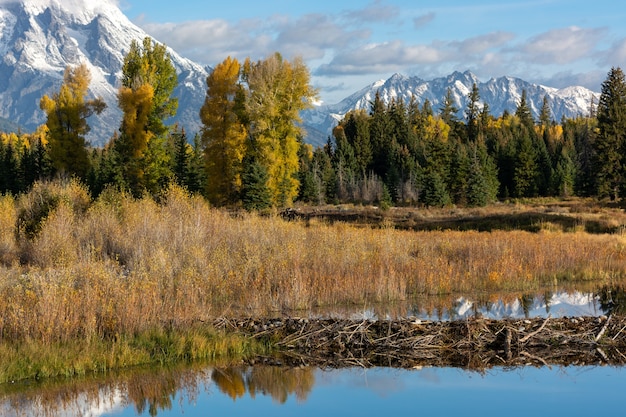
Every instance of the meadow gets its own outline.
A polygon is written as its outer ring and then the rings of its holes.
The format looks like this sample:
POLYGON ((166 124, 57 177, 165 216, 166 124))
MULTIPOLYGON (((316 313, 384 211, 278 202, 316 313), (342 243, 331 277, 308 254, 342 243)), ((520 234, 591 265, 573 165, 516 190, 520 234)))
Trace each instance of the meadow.
POLYGON ((407 300, 418 295, 528 291, 580 282, 609 284, 621 281, 626 276, 626 246, 620 208, 604 208, 584 202, 570 202, 558 209, 543 202, 540 211, 573 220, 573 228, 553 217, 534 221, 534 231, 497 227, 484 231, 464 229, 398 227, 398 218, 426 218, 455 217, 480 219, 502 210, 512 216, 525 211, 519 203, 464 214, 457 209, 436 212, 414 209, 379 211, 379 222, 349 222, 319 217, 288 221, 277 212, 257 213, 211 208, 203 198, 173 185, 156 200, 147 196, 138 200, 111 188, 93 200, 85 187, 75 181, 37 182, 29 193, 17 196, 0 196, 0 358, 0 383, 18 379, 79 375, 140 364, 235 357, 271 349, 244 338, 214 330, 211 323, 219 317, 274 314, 299 315, 312 308, 407 300), (593 221, 611 226, 612 233, 591 233, 587 226, 593 221))

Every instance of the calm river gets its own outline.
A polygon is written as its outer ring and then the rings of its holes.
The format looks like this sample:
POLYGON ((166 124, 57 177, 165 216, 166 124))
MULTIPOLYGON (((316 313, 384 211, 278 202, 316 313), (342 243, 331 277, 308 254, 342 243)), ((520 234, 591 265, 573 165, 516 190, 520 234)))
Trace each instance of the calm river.
POLYGON ((623 390, 626 385, 626 369, 609 367, 536 368, 528 367, 509 369, 493 368, 482 373, 454 368, 428 368, 409 370, 382 368, 363 369, 359 368, 323 370, 314 368, 287 369, 270 367, 256 367, 142 372, 125 375, 109 381, 84 381, 78 384, 13 389, 13 393, 3 394, 0 416, 209 416, 250 416, 391 416, 405 414, 431 416, 525 416, 546 415, 587 416, 595 414, 623 415, 623 390))

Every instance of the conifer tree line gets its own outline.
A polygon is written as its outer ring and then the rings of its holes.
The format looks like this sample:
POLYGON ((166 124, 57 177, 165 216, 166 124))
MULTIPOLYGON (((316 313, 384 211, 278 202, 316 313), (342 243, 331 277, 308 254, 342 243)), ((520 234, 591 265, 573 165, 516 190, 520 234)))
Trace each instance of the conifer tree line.
POLYGON ((301 58, 287 60, 277 53, 259 61, 225 58, 208 77, 205 103, 198 109, 202 130, 190 138, 181 126, 167 124, 167 119, 176 114, 178 103, 172 92, 177 84, 176 72, 165 47, 148 38, 132 44, 124 60, 122 82, 118 92, 118 105, 122 112, 122 121, 103 148, 91 148, 84 138, 89 131, 88 116, 102 112, 106 104, 100 99, 86 99, 91 74, 85 65, 67 69, 59 92, 42 98, 40 104, 47 121, 34 133, 0 133, 0 192, 16 194, 27 190, 36 180, 74 176, 86 183, 94 196, 111 186, 140 197, 145 194, 156 196, 172 181, 206 197, 214 206, 242 206, 248 209, 291 206, 296 200, 312 204, 351 202, 361 204, 440 206, 483 206, 499 199, 547 196, 590 196, 618 200, 626 196, 626 81, 621 68, 612 68, 603 84, 599 103, 590 103, 590 113, 557 122, 551 116, 549 99, 545 97, 538 119, 534 119, 524 91, 514 113, 490 114, 488 105, 481 102, 477 85, 472 86, 466 109, 457 109, 450 89, 438 109, 427 102, 393 100, 386 104, 377 93, 367 110, 349 111, 334 129, 325 146, 315 149, 304 143, 299 114, 314 101, 318 93, 310 84, 310 75, 301 58))

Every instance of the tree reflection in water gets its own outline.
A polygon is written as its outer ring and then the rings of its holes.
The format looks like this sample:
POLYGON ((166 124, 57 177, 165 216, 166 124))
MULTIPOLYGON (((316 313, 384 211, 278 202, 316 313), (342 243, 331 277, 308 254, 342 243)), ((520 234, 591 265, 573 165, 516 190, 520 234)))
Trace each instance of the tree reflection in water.
POLYGON ((212 377, 213 381, 221 391, 235 400, 244 396, 247 391, 253 399, 256 395, 269 395, 276 403, 284 404, 291 394, 295 395, 298 402, 305 402, 315 383, 314 372, 312 368, 288 368, 265 366, 256 366, 254 367, 239 367, 213 370, 212 377))
POLYGON ((600 302, 601 308, 609 314, 618 314, 622 315, 626 314, 626 287, 622 286, 604 286, 597 292, 600 302))
POLYGON ((52 416, 65 416, 96 415, 133 406, 138 414, 146 412, 155 417, 161 410, 170 410, 176 397, 184 396, 188 402, 192 402, 197 398, 200 388, 207 385, 210 379, 209 373, 206 369, 197 367, 175 367, 166 369, 151 369, 135 370, 97 378, 86 378, 70 380, 49 380, 42 383, 6 384, 0 387, 0 416, 52 416))
POLYGON ((154 417, 164 410, 171 410, 183 396, 187 403, 194 403, 201 391, 213 383, 222 392, 235 400, 248 394, 253 398, 258 395, 268 395, 276 402, 284 404, 292 394, 300 402, 304 402, 314 387, 315 379, 313 368, 287 368, 264 366, 253 367, 225 367, 209 369, 202 367, 138 370, 101 378, 85 378, 81 380, 63 381, 48 381, 40 383, 19 384, 0 386, 0 416, 43 416, 96 415, 133 406, 139 415, 146 413, 154 417))

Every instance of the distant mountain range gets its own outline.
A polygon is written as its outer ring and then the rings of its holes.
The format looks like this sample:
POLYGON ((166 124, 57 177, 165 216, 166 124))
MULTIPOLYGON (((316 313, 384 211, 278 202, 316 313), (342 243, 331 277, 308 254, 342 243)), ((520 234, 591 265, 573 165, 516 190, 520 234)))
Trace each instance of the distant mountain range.
MULTIPOLYGON (((60 88, 64 69, 85 62, 92 73, 91 95, 103 97, 109 106, 104 113, 89 120, 92 130, 88 138, 95 145, 103 145, 112 136, 122 116, 117 106, 117 94, 123 61, 133 39, 139 41, 149 35, 135 25, 114 5, 96 0, 64 2, 57 0, 21 0, 0 3, 0 119, 5 119, 27 131, 35 128, 45 122, 45 114, 39 107, 39 100, 45 94, 52 94, 60 88)), ((351 109, 368 108, 377 90, 385 101, 401 98, 407 100, 413 95, 421 103, 428 98, 436 112, 448 89, 452 89, 461 116, 473 84, 478 85, 482 102, 488 103, 492 114, 499 115, 505 110, 513 112, 517 106, 522 91, 526 90, 530 106, 536 114, 541 107, 544 96, 548 95, 554 120, 588 113, 591 97, 600 95, 582 87, 570 87, 561 90, 529 83, 520 79, 504 77, 481 82, 470 72, 456 72, 448 76, 428 81, 396 74, 387 80, 374 83, 355 93, 336 104, 318 106, 302 113, 303 125, 307 132, 307 142, 317 145, 325 143, 335 124, 351 109)), ((178 74, 179 84, 174 93, 179 99, 178 115, 166 122, 180 124, 192 133, 199 130, 200 124, 198 113, 206 94, 206 78, 211 69, 180 56, 176 51, 168 49, 178 74)))
POLYGON ((474 84, 478 86, 481 103, 488 103, 491 115, 500 116, 505 110, 513 113, 518 105, 523 91, 526 91, 528 103, 535 117, 538 117, 545 96, 549 97, 549 104, 553 119, 559 122, 563 116, 568 118, 589 114, 592 97, 598 104, 599 94, 583 87, 572 87, 558 89, 530 83, 518 78, 507 77, 493 78, 486 82, 481 82, 471 71, 455 72, 445 77, 426 81, 417 77, 410 77, 399 74, 395 74, 388 79, 376 82, 353 94, 336 104, 318 106, 302 113, 303 124, 309 129, 309 142, 321 144, 326 142, 328 135, 332 133, 332 129, 347 112, 357 109, 369 109, 377 91, 386 104, 393 99, 408 102, 413 95, 420 105, 429 99, 434 111, 438 111, 450 88, 459 112, 458 116, 463 119, 463 112, 467 107, 469 94, 474 84))

